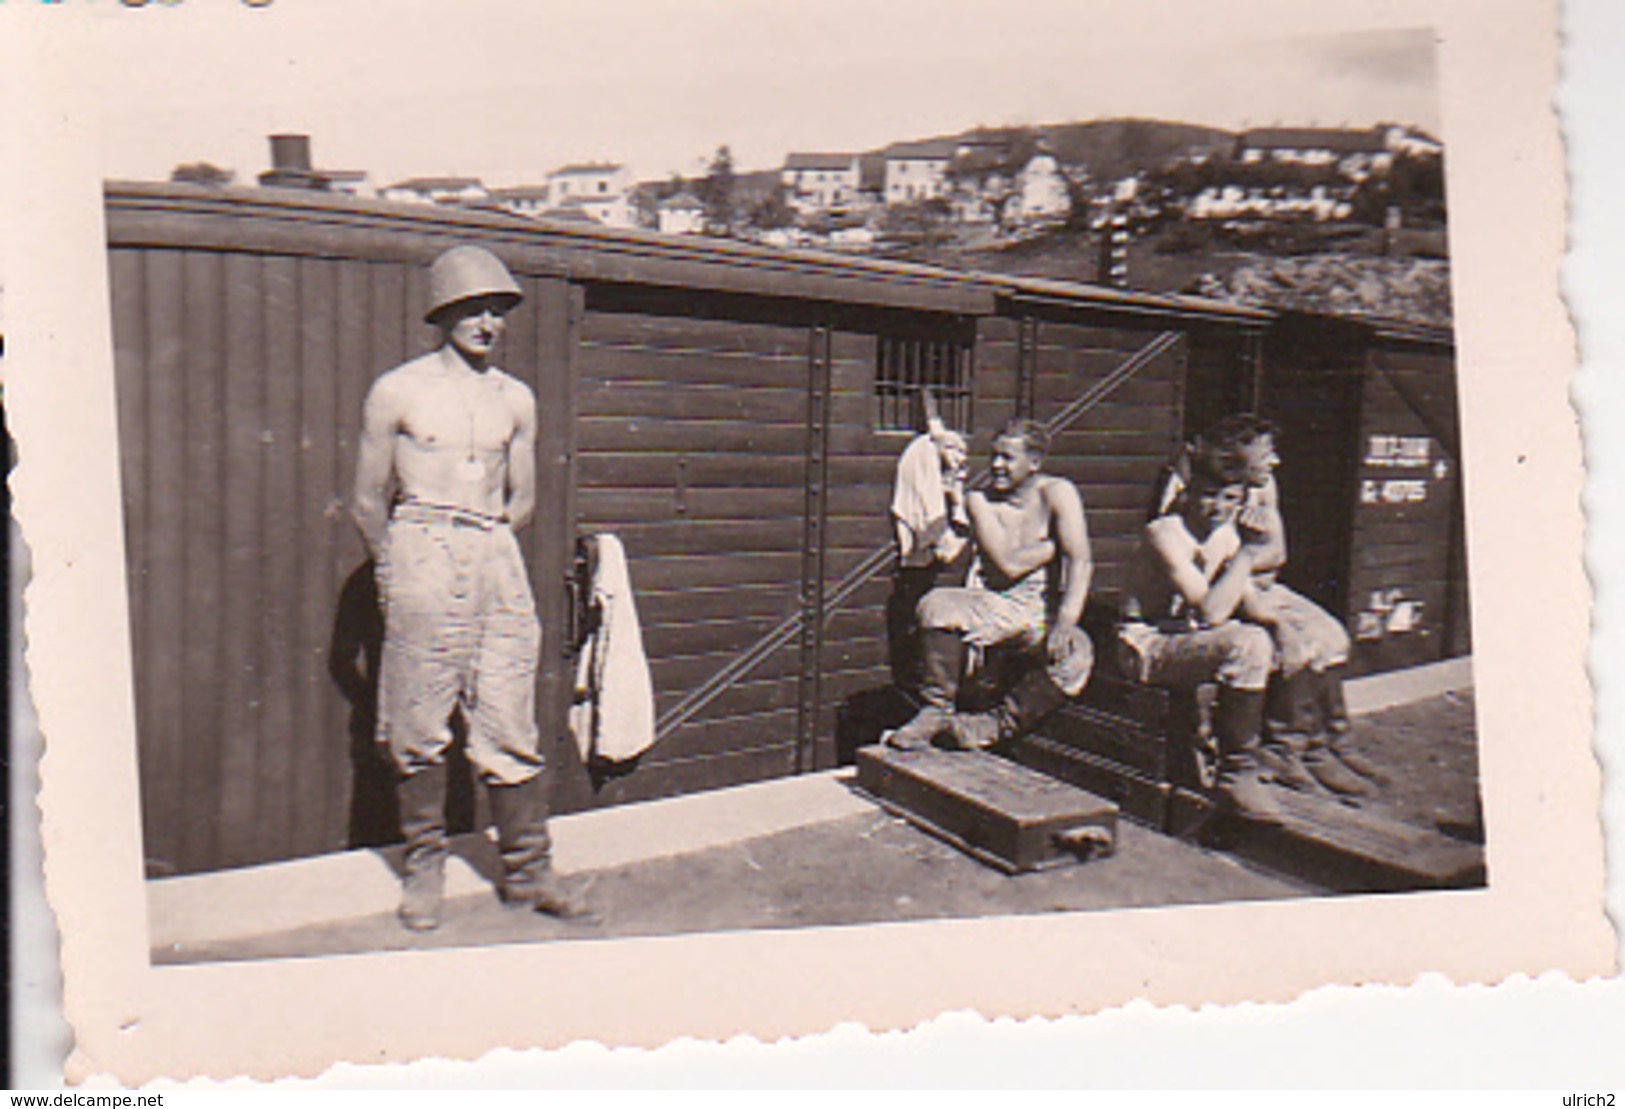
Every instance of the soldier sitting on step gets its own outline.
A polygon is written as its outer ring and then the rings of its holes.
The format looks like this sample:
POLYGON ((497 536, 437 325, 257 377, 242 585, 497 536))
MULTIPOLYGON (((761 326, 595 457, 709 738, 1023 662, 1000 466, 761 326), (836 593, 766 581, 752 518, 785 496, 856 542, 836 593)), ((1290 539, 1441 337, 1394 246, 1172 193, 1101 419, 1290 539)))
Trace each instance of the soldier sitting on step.
MULTIPOLYGON (((1265 537, 1253 566, 1253 589, 1245 616, 1269 630, 1276 649, 1267 710, 1269 732, 1279 741, 1266 751, 1275 779, 1292 788, 1313 789, 1316 782, 1334 792, 1350 796, 1368 793, 1378 770, 1344 742, 1350 726, 1342 688, 1342 672, 1349 658, 1350 640, 1345 627, 1331 614, 1276 579, 1287 558, 1286 536, 1274 471, 1281 461, 1275 447, 1277 428, 1269 421, 1246 413, 1222 418, 1198 440, 1194 450, 1209 449, 1238 456, 1246 468, 1247 492, 1237 522, 1265 537)), ((1167 470, 1159 486, 1153 517, 1167 511, 1182 488, 1191 448, 1167 470)))
POLYGON ((1260 531, 1238 526, 1238 515, 1247 493, 1246 463, 1237 452, 1220 452, 1208 447, 1191 457, 1188 474, 1168 511, 1147 522, 1130 563, 1119 634, 1119 665, 1131 680, 1184 691, 1216 680, 1220 689, 1212 724, 1221 759, 1215 791, 1220 809, 1259 823, 1279 823, 1280 812, 1269 790, 1261 750, 1263 703, 1275 647, 1267 631, 1240 618, 1252 594, 1255 563, 1267 554, 1267 537, 1260 531))
POLYGON ((924 705, 913 719, 884 738, 889 745, 907 750, 937 743, 959 749, 985 748, 1028 730, 1085 686, 1093 661, 1092 645, 1079 625, 1092 573, 1092 561, 1081 496, 1069 480, 1040 473, 1049 438, 1043 428, 1030 420, 1007 423, 994 442, 991 489, 966 493, 965 501, 976 557, 968 586, 932 588, 917 605, 924 673, 920 692, 924 705), (1022 649, 1032 656, 1001 702, 989 713, 959 713, 956 702, 968 660, 994 647, 1022 649))

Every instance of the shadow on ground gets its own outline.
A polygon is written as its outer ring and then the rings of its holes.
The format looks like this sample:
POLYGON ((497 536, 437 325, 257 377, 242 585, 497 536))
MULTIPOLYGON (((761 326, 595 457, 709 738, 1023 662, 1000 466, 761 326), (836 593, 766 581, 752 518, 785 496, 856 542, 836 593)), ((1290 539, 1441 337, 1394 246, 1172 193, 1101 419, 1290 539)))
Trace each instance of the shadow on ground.
MULTIPOLYGON (((1114 856, 1034 874, 1006 876, 878 809, 862 814, 680 856, 652 859, 579 877, 596 917, 572 923, 502 908, 493 892, 452 900, 440 931, 427 934, 406 933, 390 913, 162 954, 164 962, 215 961, 774 928, 796 928, 1074 911, 1089 911, 1316 896, 1324 892, 1292 879, 1251 868, 1233 858, 1123 822, 1114 856)), ((1357 746, 1384 767, 1390 779, 1380 796, 1366 803, 1395 818, 1423 827, 1473 829, 1479 817, 1477 759, 1471 694, 1449 694, 1360 719, 1357 746)), ((485 878, 494 878, 494 857, 476 848, 468 859, 485 878)))

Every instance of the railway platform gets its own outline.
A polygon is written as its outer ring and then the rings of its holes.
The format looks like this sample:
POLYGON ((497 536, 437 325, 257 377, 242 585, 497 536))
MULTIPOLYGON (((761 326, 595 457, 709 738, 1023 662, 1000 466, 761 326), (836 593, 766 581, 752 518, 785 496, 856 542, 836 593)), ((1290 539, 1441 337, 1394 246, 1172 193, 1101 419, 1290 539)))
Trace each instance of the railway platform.
MULTIPOLYGON (((494 846, 481 834, 461 837, 450 869, 446 922, 433 934, 407 933, 395 921, 397 851, 366 850, 148 882, 152 960, 164 964, 739 930, 894 923, 1063 911, 1094 911, 1326 895, 1337 891, 1315 867, 1256 852, 1218 850, 1123 820, 1114 854, 1088 863, 1011 876, 990 867, 878 807, 854 789, 854 772, 844 769, 558 817, 553 823, 558 867, 582 885, 596 915, 570 923, 502 909, 491 890, 497 864, 494 846)), ((1469 667, 1452 663, 1350 682, 1348 693, 1363 750, 1382 764, 1391 782, 1381 795, 1350 815, 1351 828, 1376 821, 1470 844, 1481 835, 1469 667)))

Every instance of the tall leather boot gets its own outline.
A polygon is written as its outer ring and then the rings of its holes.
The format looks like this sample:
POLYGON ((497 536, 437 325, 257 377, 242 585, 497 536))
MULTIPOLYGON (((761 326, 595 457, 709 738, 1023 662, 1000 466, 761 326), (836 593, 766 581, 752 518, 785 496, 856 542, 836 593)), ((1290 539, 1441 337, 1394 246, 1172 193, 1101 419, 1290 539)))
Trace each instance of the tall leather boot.
POLYGON ((1325 719, 1327 735, 1326 742, 1335 757, 1348 769, 1365 778, 1378 783, 1384 782, 1386 777, 1378 766, 1363 755, 1353 750, 1346 741, 1351 729, 1343 687, 1344 666, 1338 665, 1327 669, 1318 676, 1318 700, 1325 719))
POLYGON ((1293 733, 1295 718, 1294 689, 1290 679, 1278 673, 1271 676, 1266 693, 1265 706, 1265 731, 1271 734, 1285 736, 1293 733))
POLYGON ((1316 792, 1319 782, 1299 755, 1320 742, 1321 721, 1317 696, 1316 675, 1307 669, 1289 676, 1276 676, 1272 681, 1266 700, 1269 723, 1261 737, 1259 760, 1268 777, 1280 785, 1302 792, 1316 792))
POLYGON ((1069 700, 1068 696, 1052 679, 1042 665, 1027 670, 992 711, 981 713, 955 713, 949 723, 949 745, 959 749, 980 749, 1011 740, 1030 731, 1069 700))
POLYGON ((1319 676, 1318 688, 1319 700, 1327 731, 1335 735, 1341 735, 1350 731, 1350 722, 1343 687, 1343 679, 1346 666, 1340 664, 1325 669, 1319 676))
POLYGON ((1215 790, 1220 808, 1237 817, 1261 824, 1276 824, 1281 822, 1281 814, 1265 783, 1258 756, 1265 692, 1222 687, 1213 714, 1213 728, 1220 754, 1219 770, 1215 790))
POLYGON ((584 902, 551 868, 551 839, 547 824, 548 807, 545 784, 540 774, 518 784, 487 786, 498 831, 498 843, 503 869, 499 892, 503 904, 516 908, 526 908, 563 918, 581 917, 588 911, 584 902))
POLYGON ((927 629, 921 634, 921 650, 923 670, 921 693, 924 705, 911 721, 886 735, 883 740, 886 745, 903 750, 928 748, 936 736, 948 728, 964 667, 965 648, 957 630, 927 629))
MULTIPOLYGON (((1346 798, 1355 798, 1371 793, 1371 783, 1344 758, 1339 750, 1344 733, 1322 730, 1307 739, 1301 758, 1302 764, 1317 781, 1327 789, 1346 798)), ((1295 677, 1303 680, 1309 696, 1313 701, 1317 718, 1327 712, 1325 699, 1327 674, 1306 670, 1295 677)), ((1340 676, 1336 681, 1338 686, 1338 699, 1342 700, 1340 676)), ((1370 768, 1369 763, 1355 755, 1356 760, 1370 768)), ((1347 724, 1345 710, 1343 717, 1345 733, 1347 724)))
POLYGON ((447 849, 445 807, 447 774, 443 764, 434 764, 420 769, 397 782, 397 795, 405 844, 403 888, 397 915, 404 926, 412 931, 428 931, 439 927, 444 890, 444 872, 447 849))

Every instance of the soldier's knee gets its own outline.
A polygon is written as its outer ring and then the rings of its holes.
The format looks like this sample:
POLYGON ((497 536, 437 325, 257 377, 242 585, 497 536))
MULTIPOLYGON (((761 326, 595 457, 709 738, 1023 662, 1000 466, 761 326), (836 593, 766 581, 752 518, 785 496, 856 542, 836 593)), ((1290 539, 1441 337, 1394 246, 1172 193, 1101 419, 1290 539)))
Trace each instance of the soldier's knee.
POLYGON ((1329 624, 1328 633, 1330 648, 1330 654, 1335 658, 1346 659, 1352 648, 1352 641, 1346 629, 1341 622, 1329 617, 1329 624))
POLYGON ((1230 637, 1230 670, 1241 680, 1235 683, 1247 688, 1254 686, 1262 687, 1274 663, 1275 645, 1269 633, 1261 626, 1238 623, 1232 627, 1230 637))
POLYGON ((933 629, 949 627, 953 624, 956 611, 956 605, 953 597, 947 589, 939 588, 926 593, 920 600, 916 608, 917 621, 923 629, 933 629))
POLYGON ((1065 645, 1065 649, 1058 657, 1052 654, 1047 667, 1049 679, 1069 696, 1077 696, 1087 684, 1094 665, 1095 656, 1092 642, 1087 634, 1080 629, 1074 628, 1065 645))

